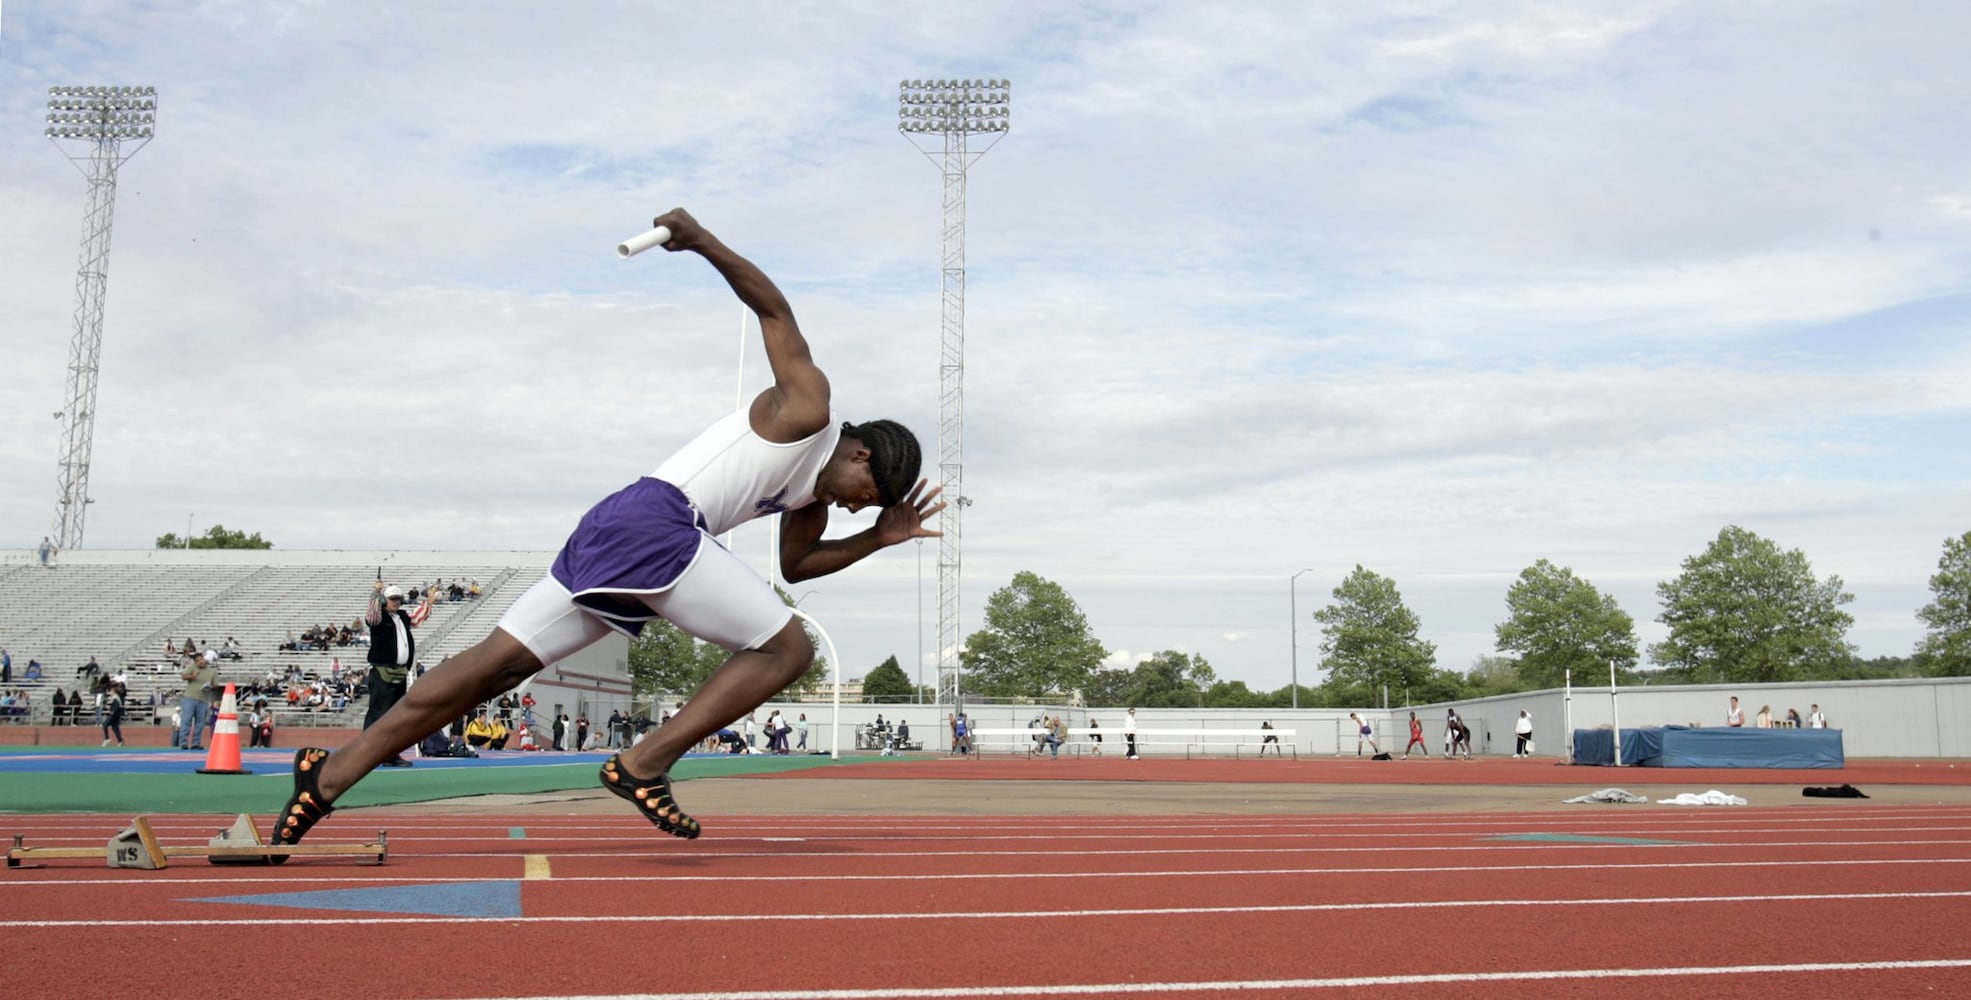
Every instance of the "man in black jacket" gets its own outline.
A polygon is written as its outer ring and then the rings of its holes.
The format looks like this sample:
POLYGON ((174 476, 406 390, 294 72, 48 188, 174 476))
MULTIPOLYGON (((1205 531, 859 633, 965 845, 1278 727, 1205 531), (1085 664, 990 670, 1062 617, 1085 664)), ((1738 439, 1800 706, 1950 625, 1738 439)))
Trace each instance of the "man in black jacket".
MULTIPOLYGON (((368 706, 363 728, 369 729, 405 694, 410 666, 415 662, 415 640, 412 631, 428 617, 431 602, 422 600, 413 611, 404 611, 405 594, 395 585, 387 587, 378 579, 364 617, 371 635, 367 658, 370 666, 367 680, 368 706)), ((400 754, 382 762, 383 766, 408 767, 413 763, 400 754)))

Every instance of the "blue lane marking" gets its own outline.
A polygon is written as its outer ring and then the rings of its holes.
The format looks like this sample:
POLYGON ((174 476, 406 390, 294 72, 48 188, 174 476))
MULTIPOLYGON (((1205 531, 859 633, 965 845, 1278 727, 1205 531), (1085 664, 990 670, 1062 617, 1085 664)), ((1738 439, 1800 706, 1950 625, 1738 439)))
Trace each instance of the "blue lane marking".
POLYGON ((304 909, 467 917, 521 917, 520 883, 514 879, 478 882, 452 883, 196 898, 185 901, 304 909))
POLYGON ((1635 838, 1548 833, 1528 833, 1490 836, 1482 839, 1490 841, 1516 841, 1644 846, 1691 846, 1694 842, 1635 838))

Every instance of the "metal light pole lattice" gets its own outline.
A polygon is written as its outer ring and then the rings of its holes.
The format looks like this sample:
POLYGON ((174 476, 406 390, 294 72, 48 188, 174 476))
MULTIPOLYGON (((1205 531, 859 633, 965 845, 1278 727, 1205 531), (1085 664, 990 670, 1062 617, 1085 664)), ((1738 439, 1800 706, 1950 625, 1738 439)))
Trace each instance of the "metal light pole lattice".
POLYGON ((898 131, 942 169, 943 175, 939 445, 940 486, 947 506, 941 515, 938 568, 938 703, 962 710, 959 661, 960 633, 960 575, 963 510, 971 504, 962 487, 965 266, 965 202, 967 169, 1010 129, 1010 82, 1002 79, 904 80, 900 83, 898 131), (982 149, 970 149, 970 139, 976 135, 992 136, 982 149), (942 136, 941 144, 917 141, 919 136, 942 136))
POLYGON ((59 496, 50 539, 61 549, 80 547, 83 541, 93 437, 107 274, 118 168, 152 139, 157 101, 154 86, 59 86, 50 88, 45 134, 84 175, 89 185, 76 281, 77 301, 63 409, 56 415, 63 423, 58 473, 59 496))

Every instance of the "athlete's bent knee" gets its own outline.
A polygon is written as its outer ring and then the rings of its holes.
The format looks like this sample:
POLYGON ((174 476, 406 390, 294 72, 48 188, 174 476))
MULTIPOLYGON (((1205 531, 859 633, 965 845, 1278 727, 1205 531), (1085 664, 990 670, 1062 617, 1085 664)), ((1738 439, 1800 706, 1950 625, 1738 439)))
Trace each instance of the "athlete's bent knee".
POLYGON ((768 655, 774 668, 783 675, 782 685, 791 684, 805 673, 815 659, 815 647, 806 630, 798 619, 793 619, 761 647, 759 651, 768 655))

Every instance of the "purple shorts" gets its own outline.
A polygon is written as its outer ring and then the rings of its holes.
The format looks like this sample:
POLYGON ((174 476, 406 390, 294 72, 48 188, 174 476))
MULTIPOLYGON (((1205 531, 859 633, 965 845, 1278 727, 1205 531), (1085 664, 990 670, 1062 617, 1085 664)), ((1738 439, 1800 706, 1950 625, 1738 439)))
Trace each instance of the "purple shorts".
POLYGON ((705 536, 705 522, 677 486, 646 476, 596 504, 582 518, 552 565, 551 576, 570 592, 574 603, 631 636, 639 634, 643 623, 656 616, 639 596, 668 591, 695 561, 705 536))

